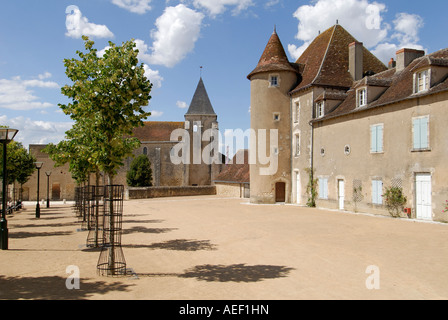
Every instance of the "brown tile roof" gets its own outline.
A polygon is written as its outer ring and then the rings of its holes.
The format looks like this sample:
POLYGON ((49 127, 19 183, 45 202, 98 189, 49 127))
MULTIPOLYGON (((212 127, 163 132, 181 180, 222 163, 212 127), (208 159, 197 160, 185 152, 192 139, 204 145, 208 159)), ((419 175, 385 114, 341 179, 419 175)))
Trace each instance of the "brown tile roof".
POLYGON ((216 177, 215 182, 223 182, 246 183, 250 183, 250 168, 248 158, 249 157, 248 150, 240 150, 234 158, 232 164, 227 164, 222 172, 216 177), (243 153, 244 159, 244 164, 238 164, 237 161, 239 154, 241 157, 241 153, 243 153))
POLYGON ((435 65, 440 66, 448 66, 448 48, 447 48, 424 57, 418 58, 411 62, 404 70, 397 72, 395 68, 363 79, 357 82, 347 93, 347 99, 342 103, 332 112, 326 116, 315 121, 321 121, 332 118, 366 110, 399 102, 405 100, 412 99, 448 90, 448 68, 447 75, 438 83, 425 92, 414 94, 413 88, 414 86, 414 72, 418 69, 435 65), (361 108, 356 108, 356 88, 369 83, 380 84, 387 88, 383 94, 377 99, 366 106, 361 108))
POLYGON ((184 122, 145 122, 143 127, 139 127, 134 129, 133 133, 133 137, 137 138, 142 142, 165 142, 170 141, 171 133, 177 129, 184 128, 184 122))
POLYGON ((283 46, 275 30, 274 31, 261 57, 257 66, 247 77, 249 79, 255 74, 260 72, 281 71, 289 71, 293 72, 298 73, 297 67, 293 64, 290 63, 286 54, 283 46))
MULTIPOLYGON (((313 85, 325 86, 327 87, 350 88, 353 84, 353 79, 349 72, 349 44, 358 41, 340 25, 335 25, 318 36, 309 46, 299 58, 296 63, 300 65, 303 70, 301 73, 302 79, 301 83, 290 93, 292 94, 313 85)), ((387 69, 386 66, 364 47, 363 64, 364 73, 371 71, 378 73, 387 69)))

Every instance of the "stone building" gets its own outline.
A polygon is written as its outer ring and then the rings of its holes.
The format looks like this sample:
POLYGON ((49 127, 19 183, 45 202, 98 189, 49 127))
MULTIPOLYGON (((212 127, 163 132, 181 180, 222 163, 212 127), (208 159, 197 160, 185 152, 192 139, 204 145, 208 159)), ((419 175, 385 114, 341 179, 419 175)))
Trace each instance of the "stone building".
MULTIPOLYGON (((153 186, 158 187, 207 186, 211 185, 216 176, 220 173, 222 165, 213 163, 209 164, 203 162, 201 157, 201 163, 195 164, 195 162, 175 164, 171 161, 171 153, 174 146, 178 145, 179 141, 171 136, 173 132, 180 129, 188 132, 192 146, 196 137, 201 137, 199 144, 201 156, 204 149, 209 143, 202 141, 202 135, 208 129, 218 129, 217 116, 210 101, 204 83, 201 77, 195 92, 188 111, 185 115, 185 122, 160 122, 152 121, 144 122, 144 126, 135 128, 133 136, 140 140, 141 146, 133 152, 135 156, 143 154, 147 155, 151 163, 153 178, 153 186)), ((55 168, 54 163, 42 150, 46 145, 30 145, 30 153, 36 156, 37 161, 44 163, 40 173, 39 199, 46 199, 47 189, 47 179, 45 172, 51 172, 49 187, 49 197, 53 200, 73 200, 76 183, 71 177, 68 165, 55 168)), ((35 201, 37 197, 37 171, 24 186, 23 200, 35 201)), ((134 158, 129 158, 124 161, 124 166, 120 168, 114 180, 116 184, 126 185, 126 175, 134 158)), ((90 180, 93 185, 95 179, 93 174, 90 180)), ((193 158, 193 151, 189 157, 193 158)))
POLYGON ((268 177, 257 176, 258 165, 251 166, 251 198, 253 202, 271 203, 279 200, 277 193, 283 194, 283 181, 286 189, 286 202, 306 205, 309 198, 307 191, 311 171, 318 182, 317 207, 375 213, 388 215, 383 195, 387 187, 401 187, 407 199, 406 207, 411 218, 427 220, 448 221, 448 215, 443 212, 448 195, 446 184, 448 173, 448 131, 446 126, 448 102, 448 48, 428 55, 421 51, 406 48, 398 51, 387 67, 381 62, 340 25, 335 25, 318 36, 295 63, 289 63, 278 37, 274 32, 254 74, 250 73, 252 101, 252 128, 264 127, 273 128, 279 124, 283 129, 279 134, 279 171, 276 175, 268 177), (265 101, 260 101, 259 96, 263 96, 265 101))

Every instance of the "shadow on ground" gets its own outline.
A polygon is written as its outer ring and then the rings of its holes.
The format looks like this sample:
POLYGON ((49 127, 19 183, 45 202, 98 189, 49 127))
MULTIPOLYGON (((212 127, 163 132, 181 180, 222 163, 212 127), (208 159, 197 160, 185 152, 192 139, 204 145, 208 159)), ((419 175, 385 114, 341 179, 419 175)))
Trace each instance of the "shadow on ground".
POLYGON ((111 283, 100 281, 89 282, 89 279, 83 279, 78 290, 69 290, 66 286, 66 278, 54 276, 34 277, 10 277, 0 276, 0 299, 5 300, 30 299, 37 300, 82 300, 87 299, 94 294, 106 294, 113 291, 129 291, 130 285, 117 282, 111 283))
POLYGON ((199 280, 210 282, 257 282, 269 279, 273 279, 287 277, 290 272, 295 269, 282 266, 262 265, 248 266, 244 264, 236 264, 227 266, 221 265, 201 265, 188 270, 181 274, 171 273, 150 273, 146 274, 136 273, 136 277, 168 277, 191 278, 195 278, 199 280))

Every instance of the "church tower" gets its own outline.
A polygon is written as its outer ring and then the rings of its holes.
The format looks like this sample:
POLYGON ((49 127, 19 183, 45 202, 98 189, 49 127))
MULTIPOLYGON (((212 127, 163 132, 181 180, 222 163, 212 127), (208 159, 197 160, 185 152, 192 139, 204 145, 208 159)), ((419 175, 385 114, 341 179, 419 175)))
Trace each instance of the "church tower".
POLYGON ((275 29, 260 59, 257 66, 248 76, 251 83, 251 128, 256 134, 256 142, 252 139, 250 150, 252 155, 250 171, 251 202, 265 204, 280 202, 290 202, 291 186, 291 109, 289 92, 297 85, 299 78, 299 72, 295 65, 289 62, 282 44, 275 29), (276 157, 278 164, 277 170, 270 172, 265 168, 270 165, 263 164, 262 157, 276 157), (278 144, 272 144, 271 136, 275 137, 276 133, 278 138, 278 144), (266 133, 266 140, 262 135, 264 129, 266 133), (256 163, 252 165, 256 157, 256 163))
POLYGON ((208 129, 214 129, 218 130, 217 116, 212 106, 203 81, 201 77, 187 113, 185 115, 185 128, 188 132, 190 137, 190 161, 186 168, 186 185, 193 186, 202 186, 211 185, 215 176, 219 173, 216 165, 212 163, 206 163, 211 161, 210 160, 204 151, 206 148, 210 148, 210 145, 214 137, 206 137, 204 135, 208 129), (206 138, 208 141, 202 141, 206 138))

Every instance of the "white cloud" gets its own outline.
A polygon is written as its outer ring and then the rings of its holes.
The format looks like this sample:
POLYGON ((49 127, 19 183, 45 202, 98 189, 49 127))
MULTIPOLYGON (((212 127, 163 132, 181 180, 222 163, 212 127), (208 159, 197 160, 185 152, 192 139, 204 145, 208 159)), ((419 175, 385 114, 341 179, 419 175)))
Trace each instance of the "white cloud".
POLYGON ((379 44, 372 52, 381 60, 385 62, 395 57, 397 51, 402 48, 408 48, 420 50, 426 50, 422 45, 418 44, 419 40, 419 31, 424 25, 423 20, 419 15, 404 13, 398 13, 394 22, 394 32, 390 38, 390 41, 379 44), (391 41, 395 40, 395 42, 391 41))
POLYGON ((3 108, 15 110, 27 110, 48 108, 54 106, 51 103, 38 101, 39 99, 30 88, 57 89, 61 87, 56 82, 39 80, 35 79, 31 80, 23 80, 19 77, 15 77, 11 80, 5 79, 0 79, 0 108, 3 108))
POLYGON ((52 74, 48 72, 45 72, 45 73, 38 75, 38 78, 41 80, 47 79, 52 77, 52 74))
POLYGON ((150 69, 150 67, 144 63, 145 75, 150 81, 153 85, 153 89, 158 89, 162 87, 162 81, 164 80, 162 76, 160 75, 159 71, 150 69))
POLYGON ((376 2, 370 3, 366 0, 319 0, 310 5, 304 5, 299 7, 293 15, 293 16, 299 20, 298 31, 296 39, 306 42, 300 48, 295 45, 288 46, 290 54, 296 59, 319 33, 324 31, 335 24, 337 20, 348 31, 368 48, 375 46, 386 38, 389 26, 382 21, 381 14, 386 11, 386 5, 376 2))
POLYGON ((227 9, 227 7, 234 7, 232 13, 235 15, 239 14, 241 11, 245 10, 254 4, 252 0, 194 0, 193 5, 197 8, 206 9, 211 16, 215 16, 224 13, 227 9))
POLYGON ((33 120, 21 116, 19 117, 8 119, 8 116, 0 116, 0 124, 8 126, 20 130, 15 139, 15 140, 22 143, 26 148, 31 144, 40 144, 57 143, 65 139, 65 132, 72 128, 73 122, 62 122, 40 121, 33 120))
POLYGON ((155 24, 158 29, 151 32, 151 36, 154 40, 151 54, 147 54, 143 56, 144 61, 150 64, 162 65, 168 67, 172 67, 181 61, 194 49, 196 41, 198 40, 204 15, 201 13, 188 8, 182 3, 175 7, 167 7, 162 15, 157 19, 155 24))
POLYGON ((116 5, 133 13, 142 14, 144 14, 152 9, 150 5, 148 4, 150 4, 152 0, 112 0, 112 3, 116 5))
POLYGON ((422 46, 418 44, 419 39, 417 34, 423 25, 423 20, 420 16, 411 14, 403 13, 398 14, 392 25, 384 21, 383 15, 387 10, 386 4, 375 2, 369 2, 369 0, 318 0, 312 2, 312 5, 304 5, 299 7, 295 12, 293 16, 299 20, 297 37, 295 38, 303 42, 300 46, 293 44, 288 44, 288 51, 293 58, 297 60, 319 33, 324 31, 335 24, 337 20, 349 32, 358 40, 362 42, 369 49, 381 60, 386 63, 393 57, 398 49, 405 47, 418 49, 422 49, 422 46))
POLYGON ((91 37, 102 38, 111 38, 115 35, 104 25, 100 25, 89 22, 87 18, 82 15, 82 13, 78 7, 73 5, 67 7, 66 12, 66 27, 67 29, 66 36, 74 38, 81 38, 83 35, 91 37))
POLYGON ((151 112, 151 117, 155 117, 156 118, 161 117, 164 113, 160 111, 153 110, 149 112, 151 112))
POLYGON ((188 104, 186 102, 182 101, 177 101, 176 103, 177 107, 181 109, 185 109, 188 108, 188 104))

